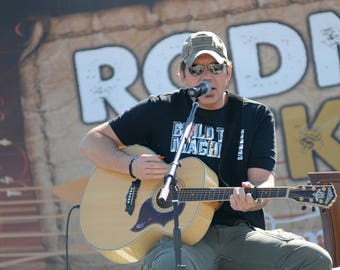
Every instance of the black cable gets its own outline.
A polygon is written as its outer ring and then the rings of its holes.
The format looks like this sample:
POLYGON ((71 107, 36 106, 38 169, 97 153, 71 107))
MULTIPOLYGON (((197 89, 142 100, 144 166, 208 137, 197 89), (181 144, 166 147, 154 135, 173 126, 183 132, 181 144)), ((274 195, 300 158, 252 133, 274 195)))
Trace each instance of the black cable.
POLYGON ((69 263, 68 246, 68 239, 69 223, 71 214, 73 210, 77 208, 80 209, 80 205, 75 205, 69 210, 67 218, 66 231, 66 269, 68 270, 69 268, 69 263))

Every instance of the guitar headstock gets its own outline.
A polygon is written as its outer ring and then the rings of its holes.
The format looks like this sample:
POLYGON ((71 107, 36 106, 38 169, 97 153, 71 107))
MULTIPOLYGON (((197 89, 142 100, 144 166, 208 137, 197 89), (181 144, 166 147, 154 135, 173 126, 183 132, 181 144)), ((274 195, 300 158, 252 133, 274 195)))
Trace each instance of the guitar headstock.
POLYGON ((323 185, 305 185, 294 187, 289 187, 289 193, 288 197, 302 204, 311 205, 324 208, 330 208, 336 200, 337 196, 336 191, 333 184, 327 184, 323 185))

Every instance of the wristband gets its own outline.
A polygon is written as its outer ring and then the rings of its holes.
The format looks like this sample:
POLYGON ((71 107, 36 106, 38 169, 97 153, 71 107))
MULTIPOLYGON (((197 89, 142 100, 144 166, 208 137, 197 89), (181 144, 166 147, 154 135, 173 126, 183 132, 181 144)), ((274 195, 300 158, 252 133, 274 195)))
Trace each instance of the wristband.
POLYGON ((133 174, 132 169, 132 165, 135 160, 137 157, 133 157, 130 162, 129 165, 129 173, 132 178, 138 178, 133 174))

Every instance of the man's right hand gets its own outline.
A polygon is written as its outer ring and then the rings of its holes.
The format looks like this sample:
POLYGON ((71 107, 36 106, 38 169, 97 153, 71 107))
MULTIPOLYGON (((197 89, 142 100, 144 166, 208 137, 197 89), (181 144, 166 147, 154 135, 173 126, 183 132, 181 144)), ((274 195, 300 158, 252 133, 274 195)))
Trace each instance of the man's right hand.
POLYGON ((163 157, 159 155, 155 155, 143 154, 137 157, 136 157, 132 164, 132 167, 131 167, 133 175, 137 178, 142 180, 153 179, 162 179, 167 174, 169 169, 168 164, 167 165, 164 161, 163 163, 163 157))

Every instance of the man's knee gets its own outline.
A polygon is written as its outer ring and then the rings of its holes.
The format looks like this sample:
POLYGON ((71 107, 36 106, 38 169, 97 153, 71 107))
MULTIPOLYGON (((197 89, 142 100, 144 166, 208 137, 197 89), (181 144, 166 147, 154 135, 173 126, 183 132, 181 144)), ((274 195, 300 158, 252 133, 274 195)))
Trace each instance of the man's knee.
POLYGON ((184 270, 200 270, 199 266, 197 265, 196 264, 195 259, 190 257, 190 256, 191 255, 186 252, 185 251, 181 252, 181 262, 176 262, 176 260, 173 248, 167 248, 162 250, 147 262, 145 264, 143 268, 143 270, 172 270, 176 269, 176 265, 180 263, 185 266, 184 270))
POLYGON ((322 269, 329 270, 327 269, 332 269, 332 259, 328 252, 324 249, 316 244, 312 243, 308 243, 310 244, 305 248, 300 248, 301 252, 297 252, 297 254, 295 255, 305 258, 304 268, 303 269, 317 270, 322 269))
POLYGON ((332 259, 330 255, 326 250, 322 249, 315 251, 315 255, 314 253, 312 264, 319 266, 314 269, 332 269, 332 263, 333 265, 332 259))

